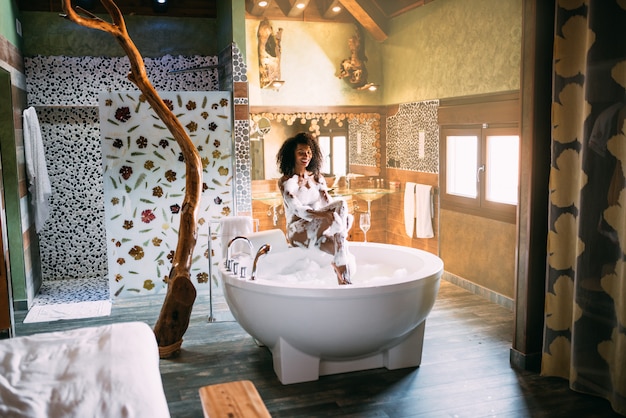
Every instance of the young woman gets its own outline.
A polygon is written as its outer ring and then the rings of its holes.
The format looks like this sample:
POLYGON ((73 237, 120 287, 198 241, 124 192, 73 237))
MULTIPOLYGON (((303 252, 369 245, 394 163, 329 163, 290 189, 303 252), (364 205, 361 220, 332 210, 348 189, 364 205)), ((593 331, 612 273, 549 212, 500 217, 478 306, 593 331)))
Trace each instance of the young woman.
POLYGON ((320 172, 323 157, 317 141, 308 133, 299 133, 284 142, 277 155, 277 165, 282 176, 277 183, 283 197, 287 226, 287 238, 292 246, 318 249, 334 256, 333 265, 340 285, 351 284, 350 277, 351 269, 348 262, 349 255, 347 245, 348 230, 352 227, 353 217, 348 211, 345 201, 339 199, 335 200, 329 195, 325 179, 320 172))

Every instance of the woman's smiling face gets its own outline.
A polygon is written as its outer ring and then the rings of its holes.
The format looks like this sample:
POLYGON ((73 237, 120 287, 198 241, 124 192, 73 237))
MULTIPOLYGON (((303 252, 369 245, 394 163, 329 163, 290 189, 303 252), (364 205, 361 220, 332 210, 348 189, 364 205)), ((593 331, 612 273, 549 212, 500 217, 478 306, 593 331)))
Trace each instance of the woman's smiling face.
POLYGON ((298 144, 295 151, 295 158, 296 172, 305 171, 311 160, 312 156, 312 152, 310 146, 303 144, 298 144))

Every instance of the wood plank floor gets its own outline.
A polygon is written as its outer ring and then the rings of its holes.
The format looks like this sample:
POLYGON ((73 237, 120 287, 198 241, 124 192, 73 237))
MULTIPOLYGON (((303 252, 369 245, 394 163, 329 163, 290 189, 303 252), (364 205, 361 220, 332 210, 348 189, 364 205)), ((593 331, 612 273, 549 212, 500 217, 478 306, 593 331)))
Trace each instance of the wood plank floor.
MULTIPOLYGON (((539 377, 536 373, 514 370, 509 364, 513 318, 512 312, 443 280, 438 299, 427 321, 422 365, 420 367, 391 371, 380 369, 321 377, 319 381, 283 386, 273 373, 271 356, 267 349, 257 346, 249 335, 233 320, 223 299, 213 301, 213 312, 218 322, 208 322, 209 308, 208 297, 201 296, 196 301, 189 327, 184 339, 181 355, 175 359, 161 360, 161 373, 171 415, 175 418, 203 416, 197 388, 207 385, 245 379, 253 382, 273 417, 564 417, 617 417, 606 400, 573 392, 563 379, 539 377)), ((22 324, 26 312, 16 313, 16 335, 22 335, 116 322, 140 320, 154 326, 160 310, 163 297, 148 297, 141 300, 118 301, 114 304, 111 317, 46 323, 22 324)))

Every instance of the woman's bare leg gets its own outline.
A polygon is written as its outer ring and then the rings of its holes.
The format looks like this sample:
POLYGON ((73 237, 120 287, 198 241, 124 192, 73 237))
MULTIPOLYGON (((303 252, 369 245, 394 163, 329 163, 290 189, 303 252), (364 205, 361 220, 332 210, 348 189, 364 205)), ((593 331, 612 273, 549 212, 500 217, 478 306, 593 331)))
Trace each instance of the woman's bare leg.
POLYGON ((340 285, 351 284, 350 275, 350 270, 348 262, 348 258, 347 239, 348 231, 352 225, 352 218, 348 211, 346 202, 339 200, 330 205, 335 214, 335 223, 328 228, 335 231, 332 238, 333 250, 334 260, 332 265, 335 270, 340 285))
POLYGON ((348 264, 347 235, 348 231, 352 225, 352 217, 349 213, 346 205, 344 201, 339 200, 332 203, 323 209, 334 212, 334 219, 332 222, 324 218, 319 218, 312 221, 307 221, 301 220, 291 225, 289 232, 289 239, 292 245, 309 248, 316 247, 322 251, 334 256, 334 260, 332 265, 337 275, 339 285, 351 284, 348 264))

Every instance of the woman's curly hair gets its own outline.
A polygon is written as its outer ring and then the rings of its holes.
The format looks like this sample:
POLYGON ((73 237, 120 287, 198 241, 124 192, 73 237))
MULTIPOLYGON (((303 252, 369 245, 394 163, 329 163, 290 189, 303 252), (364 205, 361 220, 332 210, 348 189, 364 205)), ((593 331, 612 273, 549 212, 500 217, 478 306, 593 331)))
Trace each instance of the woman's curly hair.
POLYGON ((283 143, 276 156, 277 165, 280 173, 288 177, 294 176, 295 162, 296 157, 295 154, 296 149, 299 144, 303 144, 309 146, 312 153, 312 157, 306 169, 311 172, 316 180, 318 179, 323 160, 322 152, 316 139, 311 135, 305 132, 301 132, 288 139, 283 143))

